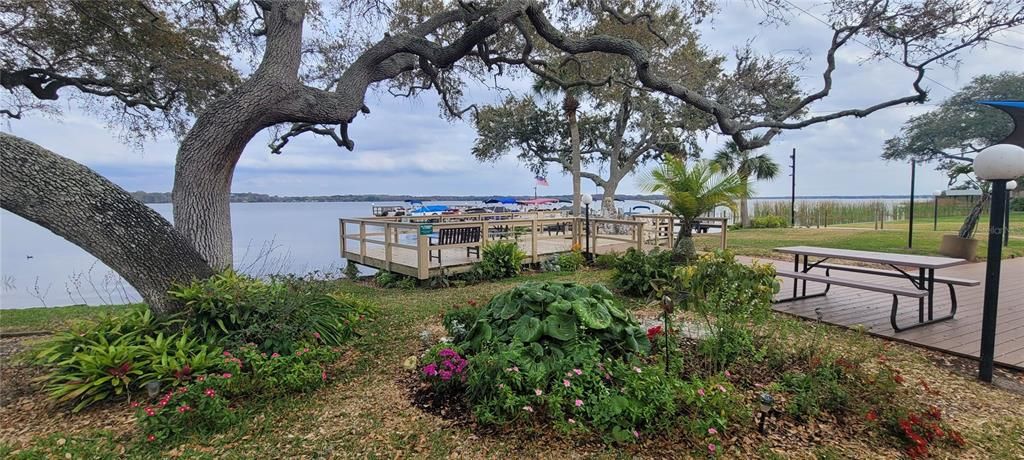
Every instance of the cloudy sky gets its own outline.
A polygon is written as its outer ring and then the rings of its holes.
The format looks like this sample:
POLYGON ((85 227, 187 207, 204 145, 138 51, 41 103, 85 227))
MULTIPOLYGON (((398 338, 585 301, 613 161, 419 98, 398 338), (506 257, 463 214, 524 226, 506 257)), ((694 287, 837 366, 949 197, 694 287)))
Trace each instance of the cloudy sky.
MULTIPOLYGON (((481 165, 469 154, 476 133, 467 122, 449 123, 439 118, 435 99, 428 96, 413 100, 371 94, 368 103, 373 113, 359 117, 349 130, 357 145, 354 152, 338 149, 329 140, 308 136, 291 141, 283 155, 270 155, 266 147, 270 135, 260 133, 249 146, 237 168, 233 191, 291 195, 362 194, 366 193, 483 195, 490 194, 533 194, 533 175, 511 159, 481 165)), ((978 74, 1024 70, 1024 27, 998 34, 997 42, 971 52, 957 69, 936 68, 925 83, 932 91, 932 101, 924 106, 887 109, 864 119, 843 119, 782 135, 765 150, 781 164, 788 164, 788 154, 795 147, 798 152, 798 195, 896 195, 909 193, 909 164, 882 162, 879 157, 883 141, 896 133, 906 118, 929 109, 978 74)), ((105 126, 68 106, 61 120, 33 118, 9 122, 1 129, 34 141, 61 154, 88 165, 128 190, 170 191, 176 142, 169 138, 146 144, 142 153, 120 142, 105 126)), ((794 1, 810 13, 798 13, 786 27, 760 27, 760 11, 739 0, 730 0, 712 22, 701 25, 706 45, 725 54, 750 39, 758 50, 768 53, 795 53, 798 49, 813 56, 802 75, 807 90, 816 90, 820 80, 820 59, 832 34, 814 16, 823 17, 827 8, 818 2, 794 1)), ((859 62, 870 49, 855 43, 840 55, 833 95, 811 108, 815 113, 867 106, 882 100, 909 94, 911 74, 896 64, 859 62)), ((916 184, 921 194, 945 187, 944 177, 924 167, 916 184)), ((789 195, 788 176, 772 182, 756 186, 761 196, 789 195)), ((540 193, 562 194, 571 192, 570 177, 554 172, 549 178, 551 186, 540 193)), ((477 90, 469 95, 477 103, 495 102, 499 95, 477 90)), ((632 177, 620 186, 620 193, 639 193, 632 177)), ((704 151, 713 151, 724 139, 711 137, 704 151)), ((584 191, 596 192, 595 186, 584 180, 584 191)))

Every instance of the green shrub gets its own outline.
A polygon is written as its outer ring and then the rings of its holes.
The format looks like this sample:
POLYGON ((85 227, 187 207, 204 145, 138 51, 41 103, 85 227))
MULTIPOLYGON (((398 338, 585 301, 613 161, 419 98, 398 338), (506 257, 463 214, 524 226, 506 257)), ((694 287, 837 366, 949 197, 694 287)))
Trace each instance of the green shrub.
POLYGON ((1018 197, 1010 200, 1010 207, 1011 211, 1024 211, 1024 197, 1018 197))
POLYGON ((766 216, 761 216, 751 219, 751 228, 783 228, 789 226, 788 221, 779 216, 773 215, 764 215, 766 216))
POLYGON ((773 266, 755 263, 749 266, 737 261, 732 253, 727 251, 717 251, 713 253, 701 255, 694 265, 677 268, 673 280, 686 295, 686 308, 700 315, 704 323, 710 325, 711 335, 701 343, 701 351, 711 362, 717 370, 723 370, 738 357, 755 351, 751 328, 763 322, 769 315, 772 299, 779 287, 773 266))
POLYGON ((615 270, 612 277, 613 287, 626 295, 636 297, 646 297, 653 293, 658 282, 666 281, 671 278, 672 253, 656 249, 648 253, 631 248, 615 260, 615 270))
POLYGON ((206 336, 224 340, 227 344, 254 343, 266 352, 293 353, 297 342, 310 340, 314 335, 328 345, 341 345, 355 333, 353 328, 360 318, 371 311, 370 305, 350 295, 330 292, 330 284, 303 279, 263 281, 227 270, 210 278, 175 287, 170 294, 188 308, 189 324, 194 324, 197 331, 206 336))
POLYGON ((467 306, 454 306, 443 315, 443 324, 449 336, 455 344, 463 341, 477 321, 481 308, 477 306, 475 301, 471 301, 467 306))
POLYGON ((179 385, 189 381, 196 375, 219 371, 223 365, 222 348, 205 342, 200 337, 191 337, 187 329, 180 333, 167 335, 161 332, 154 336, 143 336, 143 343, 138 349, 137 358, 144 372, 140 378, 143 385, 152 382, 179 385))
POLYGON ((463 347, 468 351, 477 351, 490 346, 504 346, 514 343, 522 343, 537 355, 564 353, 561 345, 588 338, 598 339, 606 352, 619 356, 631 353, 647 352, 651 347, 646 334, 629 312, 621 307, 606 288, 598 284, 588 287, 570 283, 543 283, 529 282, 494 297, 481 311, 477 321, 467 337, 463 347))
POLYGON ((615 267, 619 257, 620 257, 618 253, 614 252, 609 253, 597 255, 594 261, 594 265, 599 268, 610 269, 615 267))
POLYGON ((485 245, 482 250, 482 260, 480 264, 481 270, 484 277, 488 279, 499 279, 508 278, 516 276, 520 273, 522 266, 522 262, 526 259, 526 254, 519 248, 517 243, 510 241, 495 241, 485 245))
POLYGON ((414 278, 392 272, 381 270, 375 275, 374 280, 379 287, 386 288, 411 289, 416 287, 416 281, 414 278))
POLYGON ((847 408, 850 396, 847 389, 849 377, 842 367, 833 362, 815 367, 807 373, 790 371, 783 374, 782 379, 782 388, 793 395, 788 399, 786 409, 789 414, 800 420, 804 420, 815 417, 822 412, 838 413, 847 408))
POLYGON ((235 370, 229 373, 233 377, 226 389, 230 395, 252 395, 265 397, 305 392, 320 387, 327 381, 326 364, 335 361, 341 354, 337 348, 303 343, 301 348, 290 354, 267 353, 252 345, 241 345, 233 354, 228 351, 227 358, 236 365, 235 370))
POLYGON ((155 404, 131 403, 136 409, 136 421, 146 440, 150 442, 176 440, 192 434, 210 435, 220 431, 236 423, 238 419, 238 413, 229 408, 229 401, 225 396, 225 389, 231 377, 225 378, 217 374, 205 376, 193 384, 170 388, 155 404))
POLYGON ((582 253, 578 251, 571 251, 571 252, 560 254, 557 258, 557 260, 559 271, 566 272, 574 272, 579 270, 584 266, 586 261, 582 253))

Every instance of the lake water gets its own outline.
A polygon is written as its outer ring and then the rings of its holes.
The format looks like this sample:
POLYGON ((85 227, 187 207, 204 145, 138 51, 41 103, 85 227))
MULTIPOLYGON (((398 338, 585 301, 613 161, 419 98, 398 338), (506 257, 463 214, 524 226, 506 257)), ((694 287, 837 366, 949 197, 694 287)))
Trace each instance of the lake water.
MULTIPOLYGON (((0 294, 0 309, 79 304, 121 303, 140 300, 133 289, 108 268, 83 250, 37 225, 6 211, 0 211, 0 275, 3 279, 0 294)), ((346 262, 339 254, 337 218, 370 216, 372 204, 367 202, 337 202, 333 203, 235 203, 231 204, 236 268, 251 274, 290 273, 303 274, 314 270, 336 271, 345 267, 346 262)), ((150 206, 171 220, 171 204, 155 204, 150 206)), ((626 201, 617 203, 619 209, 628 210, 643 202, 626 201)), ((446 204, 480 204, 468 202, 449 202, 446 204)), ((398 205, 403 204, 381 202, 377 205, 398 205)))

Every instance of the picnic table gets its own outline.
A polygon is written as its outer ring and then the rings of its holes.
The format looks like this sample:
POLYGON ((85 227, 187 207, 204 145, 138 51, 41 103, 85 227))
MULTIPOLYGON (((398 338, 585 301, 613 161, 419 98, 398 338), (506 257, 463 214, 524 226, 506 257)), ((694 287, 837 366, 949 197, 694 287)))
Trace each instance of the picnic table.
POLYGON ((978 286, 980 281, 937 276, 935 270, 967 263, 964 259, 955 258, 841 249, 807 246, 779 247, 773 251, 794 256, 793 272, 779 271, 777 275, 794 279, 792 296, 775 301, 784 302, 827 295, 832 285, 836 285, 890 294, 894 297, 889 320, 894 330, 898 332, 954 318, 957 308, 957 301, 954 286, 978 286), (896 321, 899 297, 909 297, 918 299, 918 323, 901 328, 896 321), (891 286, 858 279, 845 279, 831 276, 831 271, 843 271, 887 277, 905 278, 911 286, 891 286), (935 318, 933 312, 936 283, 948 285, 951 302, 949 315, 935 318), (893 269, 888 270, 857 266, 826 263, 831 260, 839 260, 886 265, 893 269), (807 294, 807 281, 822 283, 826 285, 824 292, 807 294), (812 269, 824 269, 824 274, 810 273, 812 269), (927 320, 925 313, 927 303, 927 320))

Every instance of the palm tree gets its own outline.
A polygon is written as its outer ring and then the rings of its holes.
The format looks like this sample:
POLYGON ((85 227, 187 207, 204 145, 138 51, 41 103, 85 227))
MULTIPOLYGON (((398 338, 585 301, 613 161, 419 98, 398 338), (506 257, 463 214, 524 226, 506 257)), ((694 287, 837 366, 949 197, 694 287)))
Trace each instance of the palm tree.
MULTIPOLYGON (((752 176, 756 180, 772 180, 779 174, 780 166, 766 154, 753 155, 751 150, 740 150, 734 141, 728 140, 724 146, 715 152, 714 161, 725 171, 733 172, 748 185, 752 176)), ((748 211, 747 198, 745 197, 740 200, 740 219, 742 227, 749 227, 750 219, 748 211)))
MULTIPOLYGON (((574 215, 580 215, 581 179, 581 146, 579 126, 577 115, 580 103, 579 99, 584 91, 582 86, 564 88, 553 81, 537 77, 534 82, 533 87, 534 92, 540 95, 563 95, 562 108, 566 118, 570 133, 571 169, 573 188, 572 211, 574 215)), ((564 70, 560 76, 568 75, 564 70)))
POLYGON ((661 166, 652 170, 647 177, 641 179, 640 186, 648 192, 665 194, 667 202, 654 202, 681 221, 681 227, 673 251, 687 259, 693 258, 696 252, 692 238, 693 223, 695 219, 714 210, 717 206, 726 206, 734 210, 738 200, 745 199, 748 195, 747 183, 734 173, 723 173, 718 163, 707 161, 698 161, 689 166, 681 159, 674 157, 668 157, 661 166))

